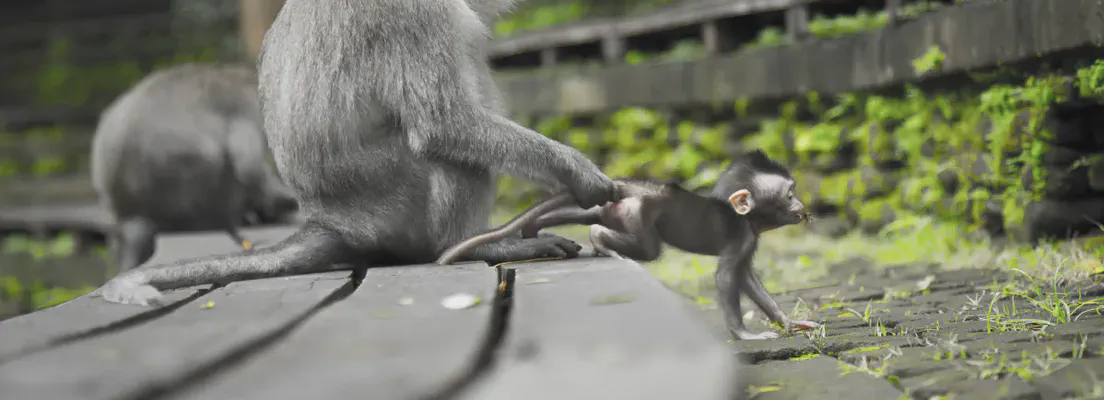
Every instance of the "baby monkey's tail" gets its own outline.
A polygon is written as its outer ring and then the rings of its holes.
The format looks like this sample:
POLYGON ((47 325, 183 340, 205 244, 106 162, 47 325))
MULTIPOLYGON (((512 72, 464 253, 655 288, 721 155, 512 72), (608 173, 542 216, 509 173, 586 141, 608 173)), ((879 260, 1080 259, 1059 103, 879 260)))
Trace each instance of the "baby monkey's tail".
POLYGON ((442 265, 448 265, 475 247, 503 239, 521 230, 528 225, 534 222, 541 216, 551 211, 574 204, 574 199, 568 193, 560 193, 531 207, 506 223, 485 233, 474 236, 451 246, 440 255, 436 263, 442 265))

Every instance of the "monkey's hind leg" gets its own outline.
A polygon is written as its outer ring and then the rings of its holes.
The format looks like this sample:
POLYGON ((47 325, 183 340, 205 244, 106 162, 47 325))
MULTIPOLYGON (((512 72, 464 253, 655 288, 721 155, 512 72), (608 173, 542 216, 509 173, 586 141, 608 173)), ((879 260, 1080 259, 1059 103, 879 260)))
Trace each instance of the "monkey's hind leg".
POLYGON ((156 225, 148 219, 143 217, 129 217, 120 221, 118 233, 119 237, 119 245, 117 252, 118 265, 120 274, 137 267, 149 259, 155 251, 155 237, 157 233, 156 225))
POLYGON ((585 209, 577 208, 567 208, 555 210, 540 217, 530 225, 523 228, 521 232, 522 238, 532 238, 537 237, 540 230, 546 228, 567 225, 587 225, 600 224, 602 207, 594 207, 590 209, 585 209))
POLYGON ((207 256, 181 260, 169 264, 149 265, 122 273, 107 282, 99 289, 104 299, 110 302, 126 304, 147 305, 151 303, 159 303, 161 295, 160 291, 207 284, 224 284, 235 281, 265 278, 295 274, 331 271, 334 264, 347 264, 355 253, 342 242, 336 234, 327 229, 308 222, 292 235, 273 245, 250 252, 207 256))

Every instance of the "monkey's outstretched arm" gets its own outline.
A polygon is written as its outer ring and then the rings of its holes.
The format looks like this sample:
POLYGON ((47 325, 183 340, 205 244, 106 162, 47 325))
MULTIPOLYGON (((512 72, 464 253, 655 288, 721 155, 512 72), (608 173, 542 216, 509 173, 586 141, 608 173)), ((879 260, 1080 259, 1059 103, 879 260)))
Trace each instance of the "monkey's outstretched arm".
POLYGON ((581 152, 522 126, 487 108, 480 94, 482 71, 477 63, 484 62, 481 54, 473 54, 471 43, 463 43, 456 33, 471 30, 455 18, 447 20, 454 25, 428 27, 439 31, 409 36, 408 30, 426 30, 424 26, 404 27, 403 46, 391 45, 381 57, 405 62, 384 65, 397 70, 382 72, 380 76, 401 78, 382 82, 380 101, 388 112, 395 116, 409 137, 410 146, 416 153, 458 164, 476 165, 543 184, 554 189, 564 186, 576 197, 580 206, 589 207, 616 200, 617 195, 612 182, 581 152))
POLYGON ((299 273, 321 272, 329 269, 332 264, 344 262, 343 256, 350 253, 333 234, 308 222, 294 234, 271 247, 263 248, 249 252, 202 257, 182 260, 169 264, 149 265, 130 270, 115 277, 101 288, 103 297, 108 301, 126 304, 146 305, 160 297, 159 291, 198 285, 271 277, 299 273))
POLYGON ((820 326, 816 322, 801 320, 791 320, 781 309, 773 298, 766 290, 752 269, 748 267, 741 281, 743 286, 749 298, 759 306, 768 316, 772 320, 780 325, 785 329, 789 329, 795 327, 802 329, 811 329, 820 326))

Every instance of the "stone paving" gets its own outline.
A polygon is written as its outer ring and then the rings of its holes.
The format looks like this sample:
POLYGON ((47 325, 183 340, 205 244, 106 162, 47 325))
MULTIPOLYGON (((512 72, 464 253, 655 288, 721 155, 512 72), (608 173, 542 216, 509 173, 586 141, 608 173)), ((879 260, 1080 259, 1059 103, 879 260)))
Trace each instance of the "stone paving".
MULTIPOLYGON (((991 270, 934 271, 932 267, 902 266, 833 284, 775 295, 783 309, 805 314, 825 325, 822 330, 799 332, 772 340, 752 341, 733 341, 733 346, 753 364, 755 386, 751 390, 754 399, 850 398, 855 399, 1013 399, 1104 398, 1104 294, 1099 278, 1080 287, 1080 302, 1098 299, 1070 312, 1069 321, 1058 323, 1065 311, 1064 306, 1055 315, 1034 306, 1025 297, 998 295, 1009 290, 1031 288, 1009 273, 991 270)), ((1077 287, 1059 287, 1059 291, 1032 297, 1048 304, 1078 304, 1077 287)), ((756 308, 754 329, 769 329, 756 308)), ((712 324, 720 325, 719 310, 706 311, 712 324)))

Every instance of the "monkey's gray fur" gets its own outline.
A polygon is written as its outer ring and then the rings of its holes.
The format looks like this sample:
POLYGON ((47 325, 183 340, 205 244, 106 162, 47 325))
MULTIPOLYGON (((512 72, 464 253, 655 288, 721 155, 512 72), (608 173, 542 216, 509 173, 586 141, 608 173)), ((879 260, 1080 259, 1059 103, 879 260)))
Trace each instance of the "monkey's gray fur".
MULTIPOLYGON (((295 194, 306 222, 298 232, 273 246, 246 253, 190 259, 166 265, 147 265, 116 277, 102 288, 103 297, 112 302, 147 304, 165 289, 324 270, 335 264, 378 265, 432 262, 449 245, 486 229, 496 193, 495 174, 506 173, 542 184, 552 190, 566 189, 585 208, 619 199, 613 182, 578 150, 554 141, 507 119, 490 73, 484 50, 491 34, 487 24, 512 4, 509 0, 287 0, 264 38, 259 63, 259 86, 267 137, 281 175, 295 194)), ((535 238, 511 238, 482 246, 469 254, 470 260, 505 261, 554 256, 576 256, 580 246, 566 239, 552 235, 535 238)))
POLYGON ((102 204, 115 218, 119 267, 121 271, 129 270, 148 260, 154 251, 156 232, 224 229, 235 241, 250 246, 236 231, 249 211, 264 219, 271 219, 295 208, 295 200, 267 162, 267 147, 263 133, 254 72, 242 67, 182 64, 153 72, 109 105, 102 114, 92 142, 91 167, 92 182, 102 204))

